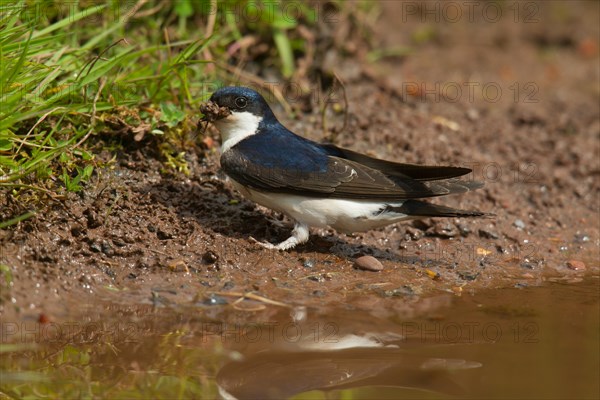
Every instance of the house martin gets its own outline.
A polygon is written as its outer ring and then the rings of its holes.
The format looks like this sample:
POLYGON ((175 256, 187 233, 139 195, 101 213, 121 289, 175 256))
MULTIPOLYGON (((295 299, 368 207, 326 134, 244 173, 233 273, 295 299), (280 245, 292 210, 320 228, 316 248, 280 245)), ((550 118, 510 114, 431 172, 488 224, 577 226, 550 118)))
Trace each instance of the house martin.
POLYGON ((429 203, 420 199, 470 191, 484 186, 481 182, 460 180, 456 178, 470 173, 472 169, 449 166, 427 166, 399 163, 378 159, 330 144, 320 144, 293 133, 280 123, 263 97, 252 89, 241 87, 224 87, 213 93, 208 102, 202 105, 203 121, 212 122, 220 132, 222 141, 221 167, 231 179, 236 189, 247 198, 259 204, 284 214, 295 221, 291 237, 278 244, 259 243, 268 249, 289 250, 309 239, 309 227, 330 227, 344 233, 362 232, 406 220, 430 217, 478 217, 490 215, 479 211, 461 210, 429 203))

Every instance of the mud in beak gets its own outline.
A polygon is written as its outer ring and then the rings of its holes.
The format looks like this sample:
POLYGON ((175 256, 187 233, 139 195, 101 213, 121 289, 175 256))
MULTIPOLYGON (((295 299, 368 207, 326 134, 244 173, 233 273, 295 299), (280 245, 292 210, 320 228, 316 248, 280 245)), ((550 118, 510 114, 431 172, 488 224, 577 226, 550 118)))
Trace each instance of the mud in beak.
POLYGON ((220 107, 215 103, 210 100, 200 105, 200 110, 203 115, 200 121, 203 122, 212 122, 226 117, 230 115, 231 113, 230 109, 226 107, 220 107))

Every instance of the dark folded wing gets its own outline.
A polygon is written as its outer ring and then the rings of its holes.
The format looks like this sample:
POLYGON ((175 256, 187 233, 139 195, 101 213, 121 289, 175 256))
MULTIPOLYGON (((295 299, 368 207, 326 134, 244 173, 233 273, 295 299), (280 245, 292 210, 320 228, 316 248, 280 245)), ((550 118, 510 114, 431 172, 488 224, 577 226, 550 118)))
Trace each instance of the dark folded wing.
POLYGON ((403 178, 410 178, 420 181, 429 181, 453 178, 465 175, 473 171, 469 168, 445 166, 427 166, 411 164, 399 163, 378 159, 330 144, 325 144, 321 146, 332 156, 354 161, 382 172, 387 175, 403 178))
POLYGON ((326 157, 321 168, 302 168, 290 167, 287 162, 265 164, 257 162, 234 147, 221 155, 221 166, 230 177, 239 183, 257 190, 319 197, 326 196, 337 198, 385 200, 397 200, 439 196, 454 193, 460 193, 480 187, 479 183, 462 181, 454 179, 438 182, 424 182, 405 175, 391 174, 376 169, 353 160, 332 156, 326 157))

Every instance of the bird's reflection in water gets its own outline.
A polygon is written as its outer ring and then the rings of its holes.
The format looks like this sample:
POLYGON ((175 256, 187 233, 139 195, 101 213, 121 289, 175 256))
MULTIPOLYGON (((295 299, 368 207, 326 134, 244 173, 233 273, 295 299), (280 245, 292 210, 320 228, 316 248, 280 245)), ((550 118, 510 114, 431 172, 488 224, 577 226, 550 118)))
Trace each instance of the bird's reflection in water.
POLYGON ((451 395, 465 394, 465 389, 454 379, 457 371, 482 367, 478 362, 455 359, 435 358, 414 354, 414 351, 403 349, 401 343, 396 345, 381 338, 387 335, 370 334, 361 335, 349 334, 338 337, 333 342, 308 340, 291 343, 281 343, 240 356, 238 360, 226 364, 218 373, 217 380, 221 396, 226 399, 280 399, 315 390, 326 391, 373 386, 400 388, 408 388, 451 395))

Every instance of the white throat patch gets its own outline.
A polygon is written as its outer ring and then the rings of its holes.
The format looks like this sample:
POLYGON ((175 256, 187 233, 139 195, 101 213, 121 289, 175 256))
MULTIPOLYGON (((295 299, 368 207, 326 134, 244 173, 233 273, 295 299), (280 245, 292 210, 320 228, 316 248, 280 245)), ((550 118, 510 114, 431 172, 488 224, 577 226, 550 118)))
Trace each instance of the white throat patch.
POLYGON ((229 116, 213 122, 220 132, 222 141, 221 152, 224 153, 242 140, 252 135, 256 134, 259 125, 263 118, 258 116, 246 111, 244 112, 232 112, 229 116))

